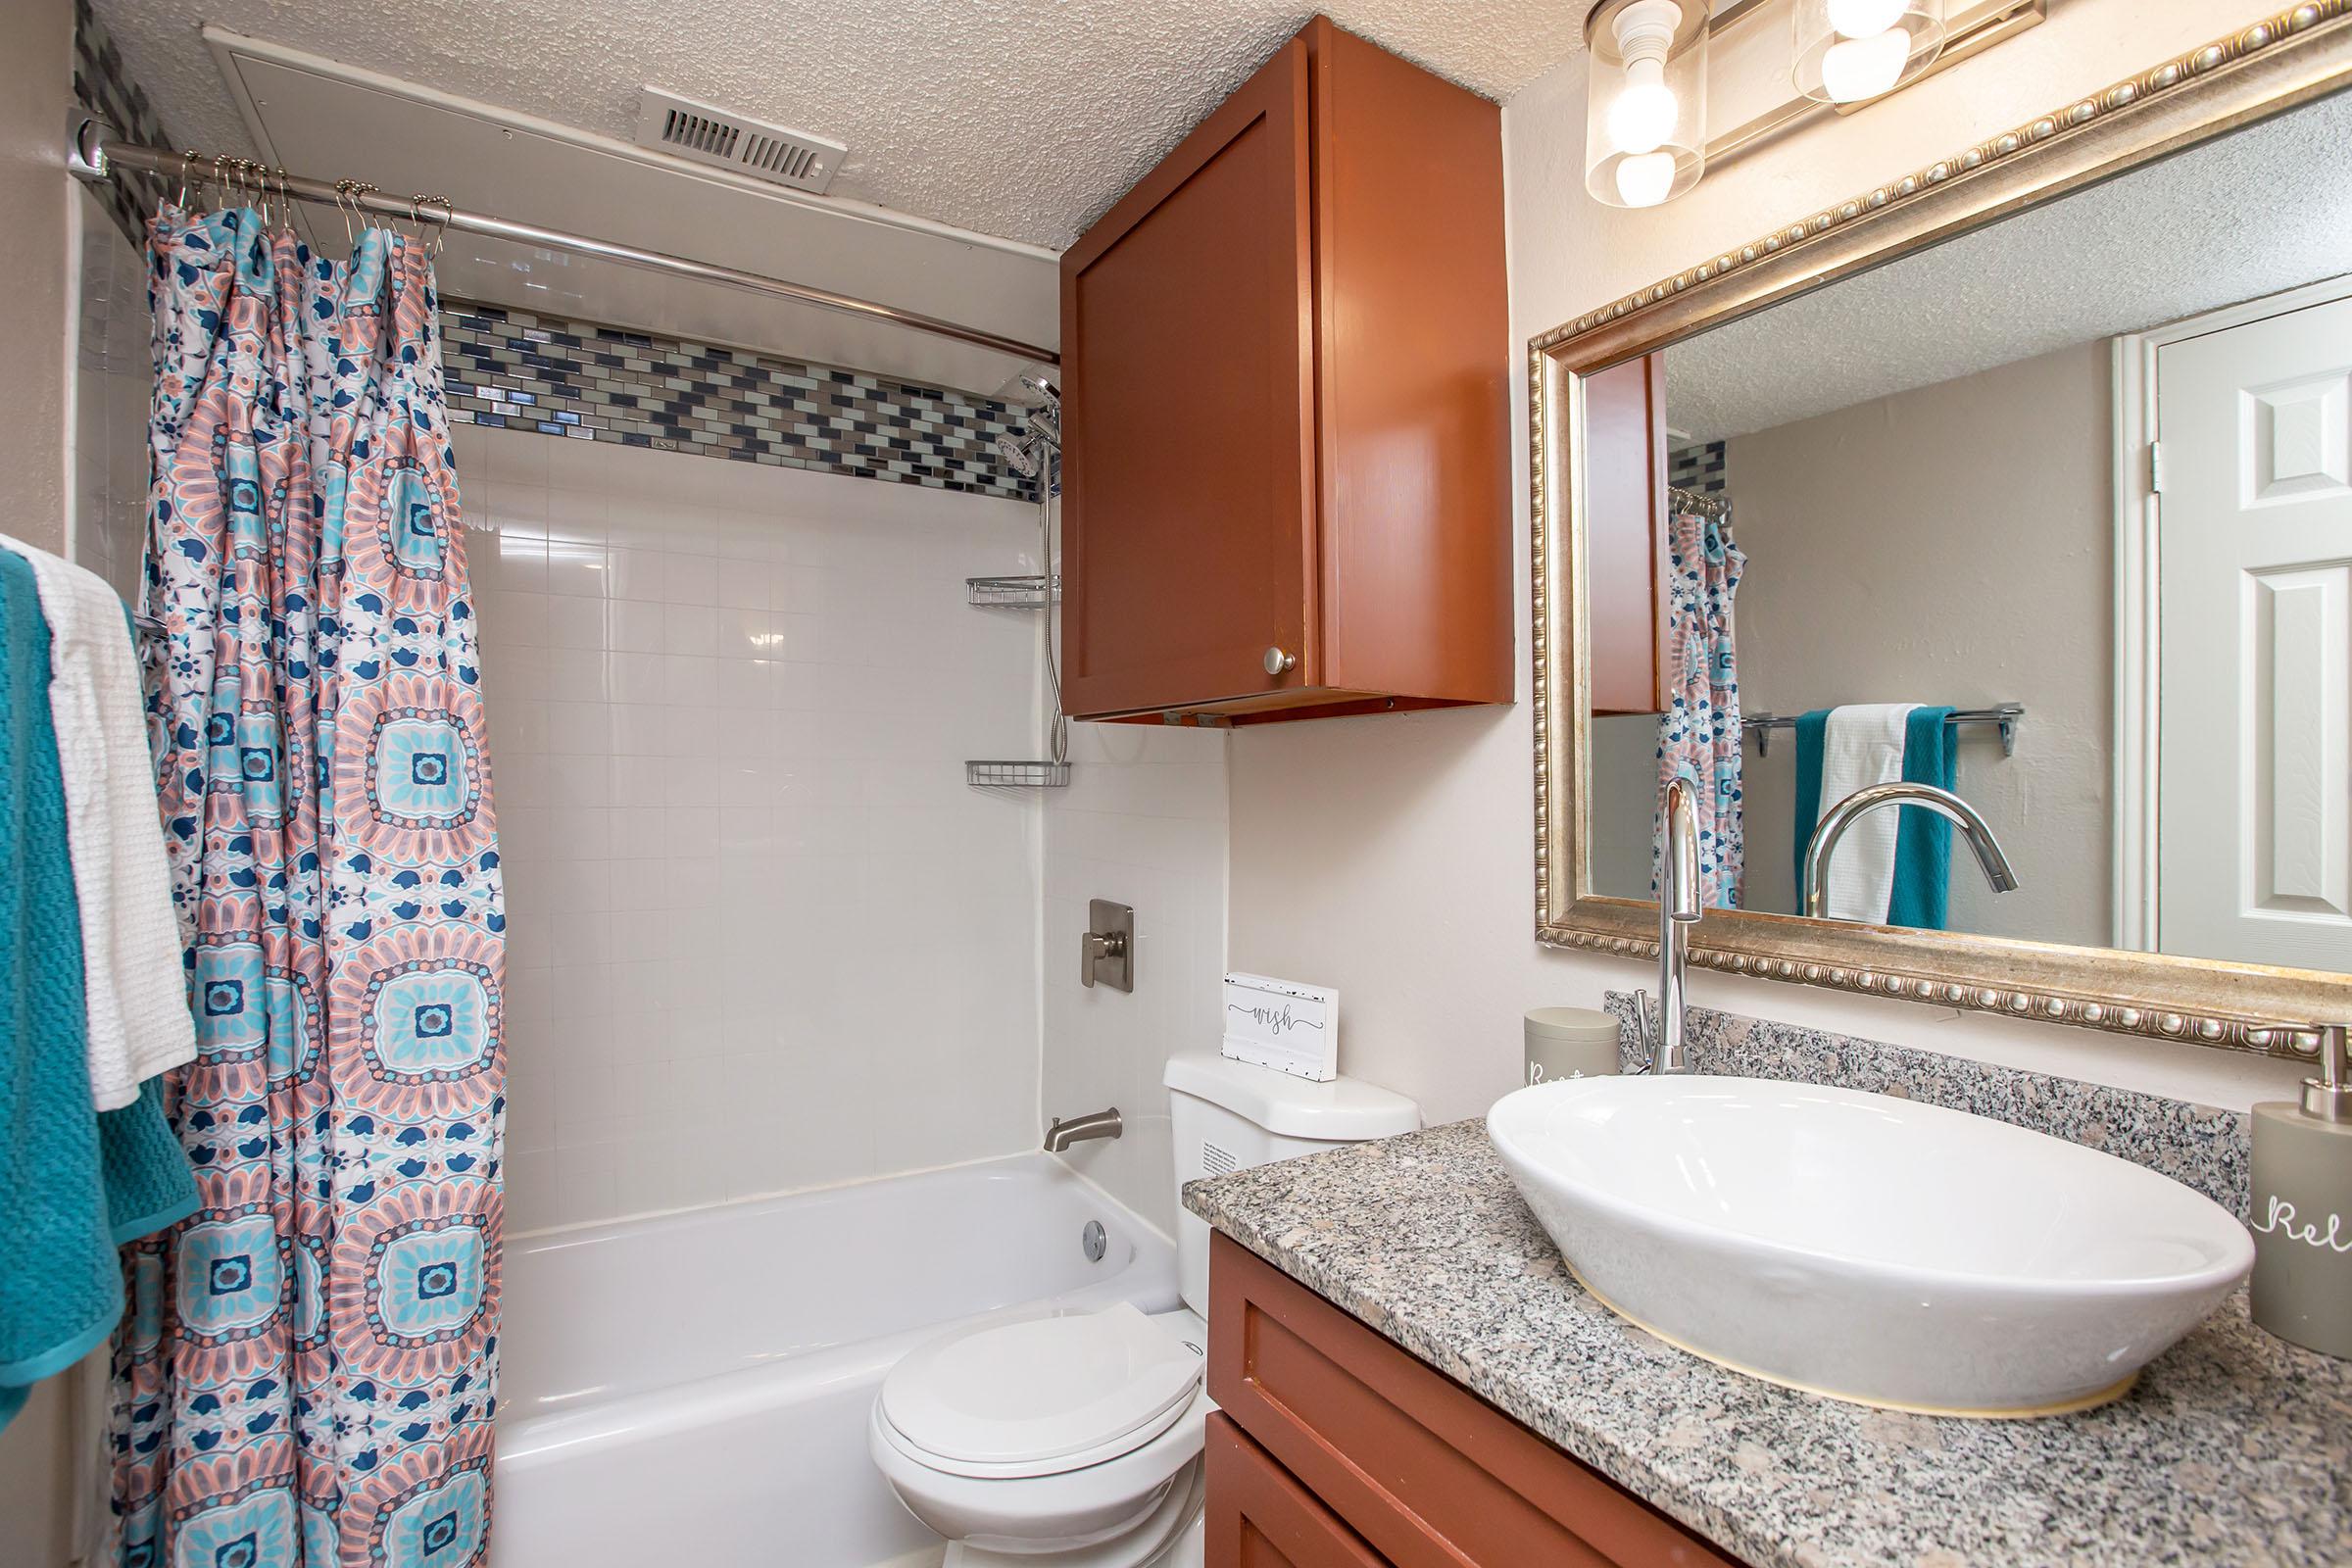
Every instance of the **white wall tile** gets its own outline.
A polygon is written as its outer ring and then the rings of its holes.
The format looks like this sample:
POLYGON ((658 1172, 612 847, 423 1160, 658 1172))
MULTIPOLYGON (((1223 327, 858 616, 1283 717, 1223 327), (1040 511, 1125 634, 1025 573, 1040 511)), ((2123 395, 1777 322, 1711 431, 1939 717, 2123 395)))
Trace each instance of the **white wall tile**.
MULTIPOLYGON (((460 448, 469 505, 501 531, 472 534, 510 906, 508 1212, 519 1231, 814 1186, 1033 1148, 1038 1133, 1038 804, 978 798, 961 783, 965 756, 1020 754, 1035 746, 1036 627, 962 604, 961 577, 1035 568, 1034 513, 1012 502, 513 432, 469 430, 460 448), (917 948, 878 934, 908 929, 910 893, 922 899, 917 948)), ((1183 803, 1192 783, 1155 779, 1153 799, 1183 803)))

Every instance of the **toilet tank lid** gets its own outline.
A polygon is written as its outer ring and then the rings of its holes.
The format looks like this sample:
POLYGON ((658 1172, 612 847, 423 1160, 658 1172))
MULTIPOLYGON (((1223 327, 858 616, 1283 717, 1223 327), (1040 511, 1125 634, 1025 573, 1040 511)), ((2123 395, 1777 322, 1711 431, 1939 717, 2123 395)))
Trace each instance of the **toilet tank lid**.
POLYGON ((1214 1103, 1277 1135, 1340 1143, 1373 1140, 1414 1131, 1421 1125, 1417 1102, 1392 1091, 1344 1075, 1328 1082, 1315 1082, 1210 1053, 1183 1053, 1169 1058, 1162 1081, 1169 1090, 1214 1103))

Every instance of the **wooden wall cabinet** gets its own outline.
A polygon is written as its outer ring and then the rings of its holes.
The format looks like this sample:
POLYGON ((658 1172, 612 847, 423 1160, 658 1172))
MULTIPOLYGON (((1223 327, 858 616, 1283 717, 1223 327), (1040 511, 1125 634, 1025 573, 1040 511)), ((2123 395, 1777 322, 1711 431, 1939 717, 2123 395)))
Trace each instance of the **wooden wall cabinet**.
POLYGON ((1506 306, 1498 108, 1316 18, 1115 206, 1062 259, 1064 709, 1081 718, 1218 713, 1236 721, 1511 700, 1513 675, 1507 377, 1514 362, 1506 306))
POLYGON ((1302 1568, 1517 1568, 1542 1563, 1600 1568, 1737 1568, 1734 1560, 1220 1234, 1212 1238, 1208 1391, 1219 1406, 1207 1439, 1206 1568, 1293 1564, 1302 1568))

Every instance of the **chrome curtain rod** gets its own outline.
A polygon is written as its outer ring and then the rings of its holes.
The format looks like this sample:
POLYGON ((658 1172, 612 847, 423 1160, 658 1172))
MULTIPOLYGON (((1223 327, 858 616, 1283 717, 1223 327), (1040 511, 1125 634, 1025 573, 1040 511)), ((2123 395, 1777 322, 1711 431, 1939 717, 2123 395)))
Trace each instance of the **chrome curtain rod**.
POLYGON ((69 139, 69 171, 90 183, 108 178, 120 169, 174 179, 209 180, 217 174, 264 192, 318 205, 356 207, 359 211, 528 245, 549 247, 882 321, 1031 361, 1059 365, 1054 350, 970 326, 828 290, 692 259, 454 208, 440 198, 388 196, 365 185, 335 183, 288 173, 241 160, 176 153, 121 140, 115 127, 86 113, 76 111, 69 139))

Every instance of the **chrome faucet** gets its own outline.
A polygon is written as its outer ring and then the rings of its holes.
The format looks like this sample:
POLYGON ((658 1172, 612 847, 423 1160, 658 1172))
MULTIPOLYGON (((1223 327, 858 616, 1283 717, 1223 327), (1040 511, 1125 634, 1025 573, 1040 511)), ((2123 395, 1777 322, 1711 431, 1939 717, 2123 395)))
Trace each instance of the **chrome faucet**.
POLYGON ((1052 1119, 1042 1147, 1047 1152, 1061 1152, 1076 1142, 1098 1139, 1116 1139, 1123 1134, 1123 1122, 1120 1112, 1115 1107, 1076 1117, 1067 1121, 1057 1118, 1052 1119))
POLYGON ((1678 777, 1668 780, 1660 793, 1661 863, 1658 1012, 1654 1030, 1648 1013, 1646 994, 1636 992, 1636 1011, 1646 1059, 1641 1071, 1670 1073, 1689 1071, 1685 1040, 1687 931, 1701 918, 1702 895, 1698 859, 1695 788, 1688 779, 1678 777))
POLYGON ((1828 918, 1829 890, 1827 873, 1838 843, 1854 822, 1873 809, 1891 805, 1913 805, 1931 809, 1959 825, 1991 887, 1997 893, 2015 890, 2020 884, 1989 823, 1967 801, 1945 790, 1922 783, 1895 781, 1867 786, 1842 799, 1822 815, 1814 830, 1805 858, 1803 895, 1806 914, 1815 918, 1828 918))

